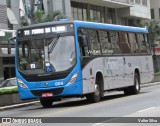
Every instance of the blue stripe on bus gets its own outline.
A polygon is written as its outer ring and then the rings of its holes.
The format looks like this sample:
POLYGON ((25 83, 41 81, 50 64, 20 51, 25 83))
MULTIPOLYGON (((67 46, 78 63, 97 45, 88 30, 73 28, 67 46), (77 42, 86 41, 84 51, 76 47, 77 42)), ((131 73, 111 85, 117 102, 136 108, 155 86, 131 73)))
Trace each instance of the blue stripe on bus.
POLYGON ((106 24, 98 23, 90 22, 78 21, 74 21, 74 24, 78 27, 83 27, 90 28, 101 29, 108 30, 123 31, 131 32, 142 33, 148 33, 148 32, 147 28, 134 27, 128 26, 117 25, 111 24, 106 24))

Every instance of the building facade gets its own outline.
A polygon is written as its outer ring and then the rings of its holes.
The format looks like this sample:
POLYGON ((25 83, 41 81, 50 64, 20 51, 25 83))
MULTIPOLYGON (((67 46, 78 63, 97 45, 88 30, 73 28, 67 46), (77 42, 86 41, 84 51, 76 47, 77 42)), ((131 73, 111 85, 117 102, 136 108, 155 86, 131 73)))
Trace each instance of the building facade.
MULTIPOLYGON (((150 6, 151 10, 150 8, 151 14, 151 20, 155 20, 160 21, 160 1, 158 0, 152 0, 151 2, 150 0, 150 4, 151 8, 150 6)), ((156 55, 160 56, 160 41, 157 41, 155 42, 156 44, 154 48, 155 52, 156 55)), ((160 67, 160 64, 159 65, 160 67)))
POLYGON ((154 0, 150 1, 151 15, 151 19, 153 19, 160 20, 160 1, 158 0, 154 0))
POLYGON ((91 0, 93 1, 87 0, 71 0, 72 15, 73 19, 84 20, 90 20, 92 21, 108 23, 125 25, 129 25, 133 26, 137 23, 142 19, 150 19, 150 0, 91 0))
MULTIPOLYGON (((74 20, 92 21, 97 22, 116 24, 127 25, 133 26, 140 22, 141 20, 145 19, 149 19, 151 18, 150 9, 150 0, 1 0, 0 3, 0 29, 14 29, 16 30, 19 26, 20 28, 20 23, 22 19, 26 19, 28 23, 31 23, 29 19, 33 16, 31 15, 38 10, 44 11, 46 15, 47 14, 51 13, 57 10, 61 11, 62 14, 66 15, 69 19, 74 20)), ((15 75, 14 66, 14 54, 8 54, 4 53, 8 46, 4 46, 2 40, 3 39, 1 35, 0 36, 0 65, 2 69, 0 69, 0 73, 3 71, 1 80, 9 78, 14 76, 15 75), (8 65, 6 64, 9 63, 8 65)), ((156 0, 154 0, 158 2, 160 1, 156 0)), ((6 38, 6 42, 7 44, 7 40, 6 38)))

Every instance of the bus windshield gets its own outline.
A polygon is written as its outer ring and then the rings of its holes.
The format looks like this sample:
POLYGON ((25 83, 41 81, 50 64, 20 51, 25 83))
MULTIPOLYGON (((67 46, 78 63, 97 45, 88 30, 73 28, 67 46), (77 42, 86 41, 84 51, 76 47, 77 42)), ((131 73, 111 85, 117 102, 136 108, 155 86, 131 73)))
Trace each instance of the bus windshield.
POLYGON ((24 74, 36 74, 41 75, 48 73, 52 73, 65 71, 71 68, 75 65, 76 61, 75 48, 74 36, 70 34, 65 35, 55 34, 54 37, 41 38, 41 39, 37 37, 38 38, 30 39, 31 40, 18 41, 18 56, 19 60, 18 61, 19 67, 19 71, 20 71, 24 74))

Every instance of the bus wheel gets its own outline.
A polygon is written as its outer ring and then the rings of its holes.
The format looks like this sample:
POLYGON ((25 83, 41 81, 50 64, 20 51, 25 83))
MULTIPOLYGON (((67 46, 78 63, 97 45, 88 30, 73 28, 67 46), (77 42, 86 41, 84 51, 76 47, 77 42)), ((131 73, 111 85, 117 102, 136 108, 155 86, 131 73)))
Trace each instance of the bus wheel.
POLYGON ((132 94, 138 94, 140 91, 140 79, 138 74, 136 73, 135 72, 134 81, 134 86, 131 87, 131 90, 132 94))
POLYGON ((53 99, 45 98, 40 98, 40 102, 43 107, 47 108, 52 107, 53 101, 53 99))
POLYGON ((134 86, 129 87, 125 89, 124 88, 124 93, 127 95, 138 94, 140 91, 140 79, 138 74, 136 73, 135 72, 134 81, 134 86))
POLYGON ((95 92, 87 95, 86 97, 89 102, 91 102, 95 103, 100 101, 100 89, 99 85, 96 84, 95 87, 95 92))

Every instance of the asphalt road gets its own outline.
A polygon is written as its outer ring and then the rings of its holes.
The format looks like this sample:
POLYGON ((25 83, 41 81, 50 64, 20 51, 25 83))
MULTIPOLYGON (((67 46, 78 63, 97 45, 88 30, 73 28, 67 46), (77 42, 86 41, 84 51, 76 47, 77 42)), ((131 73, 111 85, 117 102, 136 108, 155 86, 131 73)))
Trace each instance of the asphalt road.
MULTIPOLYGON (((160 123, 156 123, 157 119, 153 117, 160 117, 160 85, 155 86, 147 87, 141 89, 141 93, 137 95, 127 96, 124 95, 123 92, 119 92, 109 93, 105 95, 101 102, 92 104, 88 102, 85 98, 83 99, 78 99, 80 98, 66 100, 59 102, 55 102, 52 108, 44 108, 39 104, 41 103, 37 103, 31 106, 0 111, 0 117, 36 117, 34 118, 43 117, 63 117, 63 118, 56 118, 58 121, 59 119, 58 123, 50 124, 52 123, 46 125, 61 126, 69 126, 73 125, 73 126, 77 125, 81 126, 82 124, 83 123, 66 123, 67 119, 71 121, 72 122, 86 122, 84 121, 88 122, 84 124, 82 125, 90 126, 124 126, 128 126, 128 125, 132 126, 139 125, 150 126, 154 125, 155 126, 159 126, 160 124, 160 123), (136 119, 137 123, 128 124, 127 122, 130 122, 130 119, 132 123, 132 121, 136 119), (118 118, 118 123, 113 124, 113 122, 116 122, 117 117, 124 117, 122 118, 118 118), (88 117, 86 118, 74 118, 76 117, 88 117), (146 121, 149 121, 153 123, 149 123, 146 121), (72 117, 70 118, 64 118, 65 117, 72 117), (95 118, 97 117, 102 117, 100 118, 95 118), (134 117, 139 117, 137 118, 132 118, 134 117), (94 118, 89 118, 92 117, 94 118), (143 118, 138 118, 141 117, 143 118)), ((37 124, 38 126, 45 125, 47 124, 37 124)), ((9 126, 12 124, 4 124, 9 126)), ((50 121, 54 121, 53 120, 52 118, 51 119, 50 121)), ((160 118, 158 121, 160 122, 160 118)))

